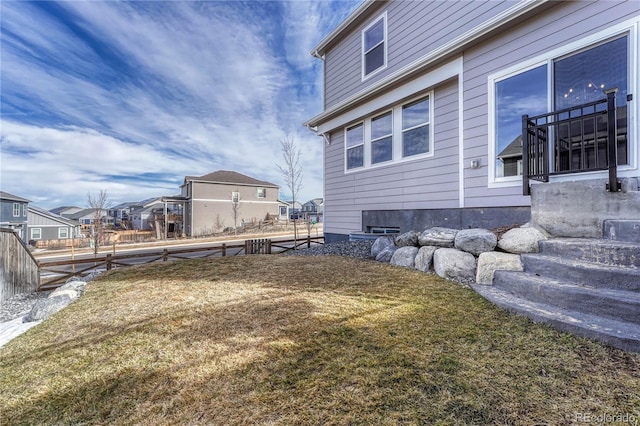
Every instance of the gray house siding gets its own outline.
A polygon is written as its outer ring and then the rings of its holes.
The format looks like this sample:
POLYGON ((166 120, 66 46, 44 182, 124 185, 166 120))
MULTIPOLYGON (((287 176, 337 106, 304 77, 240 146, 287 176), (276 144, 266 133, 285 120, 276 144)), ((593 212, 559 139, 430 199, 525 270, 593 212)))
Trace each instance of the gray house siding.
MULTIPOLYGON (((607 33, 613 26, 635 20, 630 37, 630 49, 638 48, 640 5, 637 1, 570 1, 538 3, 486 1, 460 2, 414 2, 393 1, 375 3, 346 30, 323 47, 325 56, 325 111, 307 123, 318 133, 330 138, 330 144, 325 144, 325 236, 344 236, 355 231, 367 231, 370 226, 397 227, 406 230, 405 226, 419 216, 425 224, 440 218, 451 224, 466 220, 462 225, 491 227, 524 222, 530 218, 530 197, 522 196, 522 182, 519 178, 495 179, 493 174, 496 152, 493 148, 491 98, 494 87, 489 78, 505 77, 507 71, 521 72, 532 58, 547 60, 577 52, 620 32, 607 33), (434 156, 380 167, 345 171, 345 126, 355 124, 366 115, 385 111, 379 102, 401 92, 402 103, 421 91, 434 89, 434 156), (361 72, 361 29, 387 12, 388 44, 387 68, 362 82, 361 72), (453 40, 461 44, 456 50, 429 63, 429 69, 415 67, 410 75, 395 79, 401 72, 409 74, 408 66, 423 58, 431 59, 430 53, 453 40), (501 27, 486 33, 484 23, 517 4, 501 27), (478 38, 467 44, 460 36, 478 27, 478 38), (430 83, 412 94, 404 90, 418 81, 430 83), (429 81, 429 75, 443 76, 441 81, 429 81), (456 69, 459 77, 451 79, 451 71, 456 69), (564 52, 552 58, 549 52, 564 52), (415 215, 411 220, 405 220, 408 213, 415 215), (565 47, 575 42, 570 51, 565 47)), ((619 169, 618 176, 637 176, 640 157, 637 92, 633 94, 630 119, 631 167, 619 169)), ((638 53, 631 50, 629 68, 631 90, 639 91, 640 83, 637 73, 638 53)), ((551 178, 560 180, 579 179, 578 175, 551 178)))
POLYGON ((482 167, 476 170, 465 168, 465 207, 510 206, 525 206, 530 204, 530 198, 522 196, 522 186, 519 181, 510 186, 490 188, 488 182, 490 178, 488 165, 493 159, 489 157, 489 130, 488 75, 513 66, 565 44, 581 39, 637 15, 640 8, 636 2, 634 7, 632 2, 613 2, 603 1, 594 3, 565 1, 567 2, 555 2, 553 7, 538 14, 535 19, 530 19, 491 39, 464 52, 464 163, 466 168, 472 159, 479 159, 482 167))
POLYGON ((326 53, 325 62, 325 109, 330 107, 363 90, 368 86, 397 71, 432 50, 436 49, 491 17, 495 16, 518 1, 482 1, 476 0, 471 2, 432 1, 382 2, 371 8, 358 26, 341 40, 339 44, 326 53), (387 15, 388 35, 388 53, 387 68, 362 82, 361 59, 362 54, 361 37, 361 30, 386 11, 387 15))
POLYGON ((27 241, 28 233, 28 225, 26 212, 28 208, 28 201, 18 197, 11 196, 7 193, 7 198, 0 199, 0 227, 11 229, 16 232, 21 237, 23 241, 27 241), (19 212, 18 216, 14 216, 14 204, 19 205, 19 212))
POLYGON ((325 147, 325 211, 324 226, 327 233, 345 234, 362 229, 362 212, 367 210, 402 209, 426 209, 453 208, 458 206, 458 160, 458 111, 457 107, 458 89, 457 80, 451 80, 434 89, 434 155, 430 157, 347 173, 344 168, 344 128, 339 128, 331 133, 331 144, 325 147))

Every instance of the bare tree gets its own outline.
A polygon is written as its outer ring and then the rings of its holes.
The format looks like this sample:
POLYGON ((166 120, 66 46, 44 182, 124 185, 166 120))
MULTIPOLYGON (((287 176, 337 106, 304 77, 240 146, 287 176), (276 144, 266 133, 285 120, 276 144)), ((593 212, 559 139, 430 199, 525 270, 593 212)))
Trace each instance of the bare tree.
POLYGON ((98 194, 93 197, 91 193, 87 193, 87 204, 89 208, 93 210, 91 217, 93 223, 91 231, 91 240, 94 246, 94 255, 97 255, 99 246, 104 242, 105 226, 104 220, 107 215, 106 211, 109 206, 109 202, 106 190, 101 190, 98 194))
POLYGON ((215 232, 219 232, 224 229, 224 221, 221 217, 219 213, 217 213, 214 222, 214 228, 215 232))
MULTIPOLYGON (((295 206, 299 192, 302 187, 302 179, 303 175, 302 168, 300 164, 300 150, 296 145, 293 136, 287 135, 281 142, 281 150, 284 162, 284 165, 277 165, 285 180, 288 189, 291 195, 292 209, 295 214, 295 206)), ((294 216, 294 250, 297 245, 297 235, 296 216, 294 216)))
POLYGON ((242 199, 239 191, 236 187, 236 191, 232 192, 231 197, 232 204, 231 204, 233 223, 234 221, 234 235, 237 235, 237 223, 239 218, 241 207, 240 203, 242 199))

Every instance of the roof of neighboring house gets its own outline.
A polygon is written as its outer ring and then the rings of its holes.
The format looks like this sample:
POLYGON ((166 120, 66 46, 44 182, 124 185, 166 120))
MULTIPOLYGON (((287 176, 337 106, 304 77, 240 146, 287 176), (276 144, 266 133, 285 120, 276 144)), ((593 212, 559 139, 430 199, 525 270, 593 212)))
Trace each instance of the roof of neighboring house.
POLYGON ((236 184, 245 185, 278 187, 278 185, 265 181, 260 180, 232 171, 219 170, 199 177, 187 176, 185 177, 185 181, 197 181, 217 183, 236 184))
POLYGON ((29 200, 17 196, 9 193, 8 192, 0 191, 0 199, 3 199, 12 201, 25 202, 29 202, 29 200))
POLYGON ((522 158, 522 135, 519 135, 502 151, 496 157, 502 159, 511 158, 522 158))
POLYGON ((311 202, 317 205, 319 205, 323 203, 323 198, 315 198, 311 200, 306 203, 311 203, 311 202))
POLYGON ((51 209, 50 208, 49 212, 59 215, 66 211, 67 210, 76 209, 81 210, 81 208, 76 206, 62 206, 51 209))
MULTIPOLYGON (((85 217, 89 216, 93 214, 95 209, 91 208, 87 208, 79 211, 75 213, 62 216, 69 219, 78 220, 84 217, 85 217)), ((106 216, 107 210, 108 209, 103 209, 106 216)))
POLYGON ((64 217, 41 208, 31 205, 27 208, 29 213, 37 214, 45 217, 51 220, 59 222, 65 225, 72 226, 79 226, 80 224, 78 221, 64 217))

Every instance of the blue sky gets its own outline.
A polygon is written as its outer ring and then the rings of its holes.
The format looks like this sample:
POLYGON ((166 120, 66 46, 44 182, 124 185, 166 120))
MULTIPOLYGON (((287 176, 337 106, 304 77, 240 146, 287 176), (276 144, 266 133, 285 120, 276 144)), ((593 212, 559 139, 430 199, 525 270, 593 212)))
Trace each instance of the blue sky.
POLYGON ((112 204, 177 193, 185 175, 198 176, 217 170, 232 170, 281 185, 284 197, 288 195, 276 164, 282 164, 280 141, 288 135, 293 136, 302 153, 304 176, 301 200, 322 196, 322 140, 301 124, 322 110, 322 63, 309 55, 309 51, 359 5, 360 1, 282 1, 114 2, 110 1, 36 2, 0 1, 0 135, 0 186, 2 190, 29 199, 37 206, 51 208, 62 205, 86 206, 87 194, 106 189, 112 204))

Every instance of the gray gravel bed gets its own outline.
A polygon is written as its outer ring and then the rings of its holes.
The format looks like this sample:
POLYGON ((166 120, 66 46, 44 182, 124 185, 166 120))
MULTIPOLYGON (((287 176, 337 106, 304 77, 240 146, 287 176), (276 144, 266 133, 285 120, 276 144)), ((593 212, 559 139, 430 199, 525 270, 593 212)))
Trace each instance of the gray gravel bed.
POLYGON ((346 242, 325 243, 327 244, 312 246, 311 248, 307 248, 289 251, 282 254, 284 255, 315 256, 335 255, 342 256, 347 256, 364 259, 373 259, 371 255, 371 248, 374 241, 358 241, 352 242, 344 241, 346 242))
POLYGON ((5 322, 27 315, 33 306, 38 300, 46 298, 53 291, 40 291, 42 292, 24 293, 17 294, 8 299, 0 303, 0 322, 5 322))

